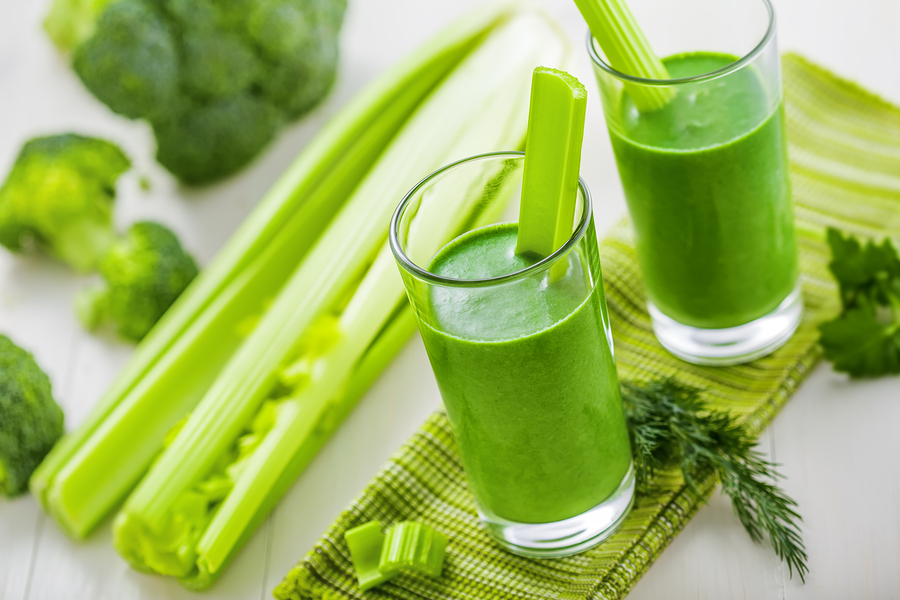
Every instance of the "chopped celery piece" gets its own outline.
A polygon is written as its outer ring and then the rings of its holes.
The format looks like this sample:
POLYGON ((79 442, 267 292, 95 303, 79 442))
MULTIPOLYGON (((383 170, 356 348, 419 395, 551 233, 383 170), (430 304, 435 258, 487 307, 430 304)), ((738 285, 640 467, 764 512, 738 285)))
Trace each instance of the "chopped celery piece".
POLYGON ((393 578, 396 573, 379 573, 379 563, 382 552, 382 548, 385 537, 381 529, 381 522, 376 520, 351 529, 344 533, 344 537, 348 546, 361 590, 365 591, 393 578))
POLYGON ((408 521, 395 524, 388 530, 387 535, 383 534, 380 521, 375 520, 364 524, 347 531, 344 536, 350 552, 361 590, 365 591, 391 579, 404 569, 416 571, 435 578, 441 575, 446 549, 447 537, 426 524, 408 521))
POLYGON ((206 267, 141 343, 122 372, 83 423, 59 442, 33 475, 29 484, 33 493, 70 536, 83 538, 114 509, 137 483, 162 448, 164 435, 196 406, 249 333, 239 324, 252 323, 266 310, 304 256, 412 112, 433 89, 494 26, 510 17, 512 2, 501 2, 476 12, 454 24, 373 82, 334 117, 284 174, 210 264, 206 267))
MULTIPOLYGON (((520 254, 532 253, 544 259, 561 247, 573 233, 585 118, 587 93, 585 88, 576 78, 565 72, 538 66, 533 75, 519 216, 519 225, 516 252, 520 254)), ((567 263, 562 261, 551 269, 551 280, 565 274, 567 263), (557 266, 564 270, 558 272, 557 266)))
MULTIPOLYGON (((625 74, 646 79, 663 80, 670 78, 666 67, 654 52, 624 0, 574 0, 577 6, 612 67, 625 74)), ((676 92, 673 88, 662 86, 650 86, 625 83, 625 87, 640 112, 651 112, 665 107, 676 92)))
POLYGON ((385 575, 394 575, 402 569, 410 569, 432 577, 439 577, 442 569, 447 542, 446 536, 426 524, 408 521, 395 524, 388 531, 384 539, 379 565, 379 572, 385 575))
MULTIPOLYGON (((208 587, 293 479, 347 415, 362 393, 360 380, 370 381, 386 361, 384 348, 398 349, 396 332, 408 331, 412 322, 401 281, 386 241, 390 214, 405 192, 427 173, 457 159, 487 151, 522 147, 526 130, 530 75, 535 64, 561 62, 569 50, 555 28, 536 13, 515 9, 492 25, 476 46, 414 112, 298 266, 258 324, 227 363, 175 437, 125 503, 113 526, 116 549, 137 569, 175 576, 193 590, 208 587), (256 415, 275 402, 274 420, 248 454, 241 455, 241 439, 253 434, 256 415), (224 497, 212 499, 208 490, 228 490, 224 497), (207 499, 205 510, 196 510, 196 496, 207 499)), ((473 218, 460 202, 417 214, 411 236, 423 247, 460 229, 462 220, 473 218)))

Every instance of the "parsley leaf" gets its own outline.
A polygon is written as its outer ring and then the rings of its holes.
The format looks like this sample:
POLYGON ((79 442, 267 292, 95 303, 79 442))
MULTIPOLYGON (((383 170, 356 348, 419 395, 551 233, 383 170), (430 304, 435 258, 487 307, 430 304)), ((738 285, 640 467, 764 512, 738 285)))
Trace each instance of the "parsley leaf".
POLYGON ((869 241, 864 245, 852 236, 846 236, 832 227, 826 233, 833 257, 828 267, 838 283, 843 310, 837 318, 820 325, 820 342, 824 349, 826 359, 832 362, 836 371, 849 373, 852 377, 868 377, 900 373, 900 257, 889 238, 879 244, 869 241))
POLYGON ((871 310, 866 308, 855 308, 845 312, 841 317, 820 326, 821 337, 820 342, 825 350, 825 357, 832 362, 835 370, 847 373, 854 377, 874 376, 883 374, 900 372, 900 337, 897 324, 886 326, 879 322, 871 310))

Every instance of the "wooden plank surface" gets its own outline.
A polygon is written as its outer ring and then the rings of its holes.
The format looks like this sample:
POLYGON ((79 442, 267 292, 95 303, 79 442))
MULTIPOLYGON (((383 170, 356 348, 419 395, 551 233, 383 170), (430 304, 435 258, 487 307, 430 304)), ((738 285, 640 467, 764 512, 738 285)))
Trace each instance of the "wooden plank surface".
MULTIPOLYGON (((636 599, 755 598, 767 599, 900 598, 900 382, 897 378, 853 384, 824 367, 817 370, 763 437, 763 446, 783 467, 788 492, 800 502, 812 567, 806 586, 790 579, 770 549, 749 542, 724 497, 716 496, 685 529, 628 597, 636 599)), ((277 176, 329 117, 369 80, 448 21, 480 1, 424 2, 413 0, 352 0, 343 32, 341 73, 335 92, 313 115, 291 128, 250 168, 224 183, 200 190, 181 189, 153 160, 153 141, 148 126, 113 115, 84 89, 39 29, 48 0, 22 2, 0 1, 0 173, 5 173, 23 141, 32 135, 70 131, 105 136, 121 144, 133 159, 136 168, 122 180, 116 218, 121 226, 147 216, 170 225, 202 263, 208 261, 277 176), (149 193, 138 190, 138 175, 148 175, 153 183, 149 193)), ((280 579, 393 452, 440 402, 424 351, 416 339, 400 355, 207 596, 214 598, 267 598, 280 579)), ((78 327, 71 308, 72 296, 91 281, 47 260, 13 258, 0 250, 0 330, 31 351, 50 376, 70 427, 80 422, 127 358, 130 347, 108 335, 88 336, 78 327)), ((173 582, 131 572, 111 548, 108 524, 82 545, 66 539, 28 497, 0 502, 0 600, 194 598, 173 582)), ((895 0, 776 0, 782 49, 795 49, 899 103, 900 3, 895 0)), ((601 234, 624 213, 624 204, 596 94, 589 103, 582 171, 595 197, 597 226, 601 234)), ((579 54, 575 74, 593 89, 589 62, 581 49, 585 28, 571 0, 542 0, 548 11, 559 19, 579 54)))

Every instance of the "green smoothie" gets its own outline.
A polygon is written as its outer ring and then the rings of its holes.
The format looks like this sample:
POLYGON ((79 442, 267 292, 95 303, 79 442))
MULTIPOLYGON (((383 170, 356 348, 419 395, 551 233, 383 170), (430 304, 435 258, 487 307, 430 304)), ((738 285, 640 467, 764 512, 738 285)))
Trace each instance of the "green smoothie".
MULTIPOLYGON (((601 503, 616 490, 631 466, 631 455, 609 332, 602 282, 593 280, 584 260, 575 250, 569 254, 567 274, 550 283, 546 273, 504 284, 474 288, 432 287, 429 306, 433 313, 420 319, 420 329, 454 432, 470 486, 484 512, 518 523, 550 523, 578 515, 601 503)), ((494 225, 469 232, 451 242, 438 253, 429 270, 438 275, 458 279, 480 279, 513 273, 532 265, 535 261, 515 254, 517 224, 494 225)))
MULTIPOLYGON (((637 249, 649 299, 667 316, 683 324, 703 328, 725 328, 744 324, 772 312, 793 290, 798 280, 797 250, 794 233, 782 106, 774 106, 754 68, 744 68, 722 77, 683 88, 664 109, 644 114, 638 112, 626 93, 621 96, 616 117, 608 119, 612 143, 637 238, 637 249)), ((713 72, 738 60, 732 56, 708 53, 691 53, 663 60, 672 78, 683 78, 713 72)))

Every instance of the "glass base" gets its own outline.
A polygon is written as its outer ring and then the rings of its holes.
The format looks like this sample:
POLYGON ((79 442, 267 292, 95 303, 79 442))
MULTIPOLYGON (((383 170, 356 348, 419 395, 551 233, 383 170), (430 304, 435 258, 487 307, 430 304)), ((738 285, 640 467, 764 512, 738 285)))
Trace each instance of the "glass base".
POLYGON ((537 558, 557 558, 582 552, 604 541, 619 529, 631 509, 634 500, 635 482, 633 467, 630 468, 613 494, 593 508, 579 515, 558 522, 533 524, 512 522, 495 516, 479 508, 479 516, 490 534, 501 546, 515 554, 537 558))
POLYGON ((769 354, 786 343, 798 326, 802 315, 802 300, 799 285, 774 311, 749 323, 735 327, 720 329, 704 329, 684 325, 666 316, 651 302, 647 303, 655 335, 662 345, 675 356, 693 364, 722 366, 746 363, 769 354))

